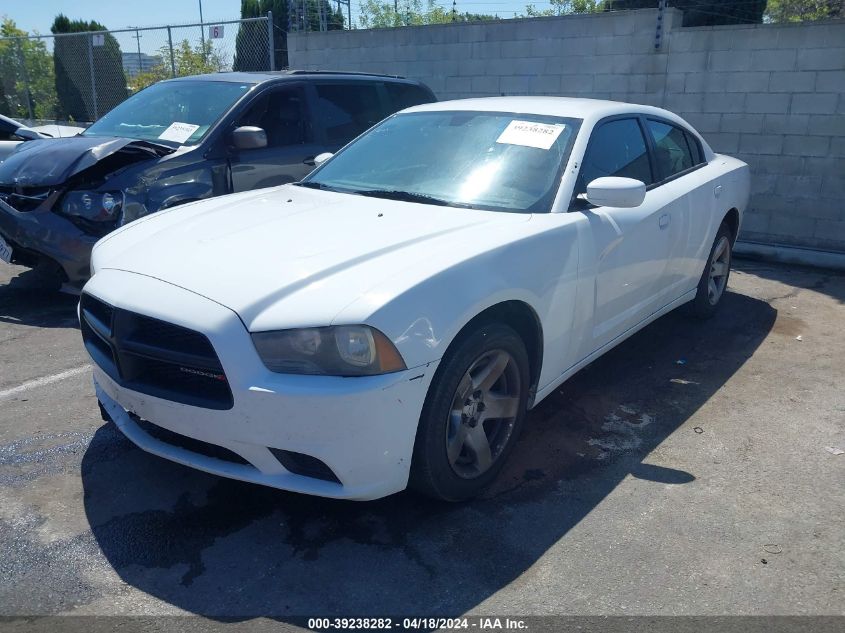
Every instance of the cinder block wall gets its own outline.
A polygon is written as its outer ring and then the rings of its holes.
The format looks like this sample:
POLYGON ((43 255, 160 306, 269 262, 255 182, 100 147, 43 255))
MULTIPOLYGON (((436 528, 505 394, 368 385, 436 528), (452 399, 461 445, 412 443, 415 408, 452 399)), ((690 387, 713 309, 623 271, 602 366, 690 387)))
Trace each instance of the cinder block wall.
POLYGON ((300 34, 288 38, 292 68, 349 70, 396 74, 423 80, 441 99, 514 94, 562 95, 613 99, 666 107, 684 117, 704 135, 716 151, 732 154, 748 162, 753 172, 753 195, 741 236, 743 240, 845 252, 845 20, 798 24, 681 28, 681 13, 673 9, 665 13, 662 46, 655 50, 656 9, 619 13, 402 28, 300 34))

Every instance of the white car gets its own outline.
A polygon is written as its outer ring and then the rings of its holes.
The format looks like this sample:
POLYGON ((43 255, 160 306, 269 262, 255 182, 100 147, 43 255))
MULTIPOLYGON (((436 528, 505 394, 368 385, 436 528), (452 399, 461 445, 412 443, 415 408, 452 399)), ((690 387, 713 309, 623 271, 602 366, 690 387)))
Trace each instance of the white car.
POLYGON ((92 278, 84 288, 80 308, 84 342, 94 361, 94 378, 102 412, 141 448, 174 461, 223 476, 326 497, 368 500, 412 487, 434 497, 456 501, 476 494, 493 480, 513 446, 526 413, 574 373, 658 317, 689 301, 695 314, 707 316, 717 308, 727 285, 733 245, 749 195, 749 168, 739 160, 714 153, 700 135, 678 116, 658 108, 587 99, 512 97, 442 102, 411 108, 385 120, 325 162, 300 183, 197 202, 140 219, 100 240, 93 252, 92 278))
POLYGON ((10 155, 23 141, 47 138, 62 138, 74 136, 84 131, 84 128, 51 124, 29 127, 11 118, 0 115, 0 162, 10 155))

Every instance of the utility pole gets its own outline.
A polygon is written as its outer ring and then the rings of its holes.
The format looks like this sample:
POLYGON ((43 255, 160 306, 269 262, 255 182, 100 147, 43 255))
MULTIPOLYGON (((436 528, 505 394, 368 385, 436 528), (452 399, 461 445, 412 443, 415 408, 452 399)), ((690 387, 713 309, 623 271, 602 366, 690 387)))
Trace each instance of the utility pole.
POLYGON ((657 20, 655 32, 654 47, 655 50, 659 50, 662 45, 663 28, 664 14, 668 4, 667 0, 659 0, 658 5, 657 20))
POLYGON ((201 35, 201 44, 203 53, 203 57, 204 61, 207 61, 206 56, 206 44, 204 34, 204 24, 202 6, 202 0, 198 0, 199 4, 200 23, 201 35))
POLYGON ((136 39, 137 46, 138 64, 138 71, 136 75, 141 73, 143 71, 142 54, 141 55, 140 40, 141 36, 139 31, 136 27, 134 38, 136 39))

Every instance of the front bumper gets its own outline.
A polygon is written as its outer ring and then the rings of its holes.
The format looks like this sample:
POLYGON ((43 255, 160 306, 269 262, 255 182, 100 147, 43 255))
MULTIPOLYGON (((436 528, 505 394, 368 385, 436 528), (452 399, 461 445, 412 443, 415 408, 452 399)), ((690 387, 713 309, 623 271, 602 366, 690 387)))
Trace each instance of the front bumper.
POLYGON ((126 436, 143 449, 163 457, 210 473, 287 490, 328 497, 361 500, 376 499, 404 489, 407 485, 418 420, 437 363, 393 374, 358 378, 274 374, 264 367, 243 324, 233 311, 196 294, 149 277, 105 269, 93 277, 84 291, 114 306, 203 332, 214 346, 232 389, 234 405, 230 410, 214 410, 173 402, 123 388, 95 364, 94 377, 97 394, 106 412, 126 436), (241 464, 201 454, 161 440, 146 432, 130 413, 174 433, 230 450, 249 463, 241 464), (296 474, 285 469, 270 449, 280 449, 311 456, 327 465, 341 483, 296 474))
POLYGON ((91 250, 99 238, 86 234, 68 220, 52 212, 43 206, 32 211, 21 213, 0 199, 0 235, 17 250, 23 249, 39 258, 46 258, 59 264, 65 273, 69 284, 80 287, 89 276, 91 250))

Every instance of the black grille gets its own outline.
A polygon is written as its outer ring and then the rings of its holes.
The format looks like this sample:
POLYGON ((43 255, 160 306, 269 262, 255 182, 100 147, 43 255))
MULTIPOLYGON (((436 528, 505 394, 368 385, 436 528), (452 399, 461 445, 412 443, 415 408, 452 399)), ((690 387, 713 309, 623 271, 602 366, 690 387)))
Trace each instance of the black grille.
POLYGON ((84 343, 95 362, 118 384, 134 391, 173 401, 200 407, 220 410, 233 408, 233 396, 221 364, 209 340, 199 332, 122 309, 115 308, 84 292, 81 298, 81 327, 84 343))
POLYGON ((145 420, 134 414, 129 415, 140 428, 151 436, 169 445, 185 449, 191 452, 231 463, 251 465, 248 461, 236 453, 224 447, 186 436, 164 428, 145 420))
POLYGON ((20 212, 29 212, 34 210, 49 199, 52 192, 51 188, 37 187, 24 187, 0 186, 0 198, 10 206, 20 212))

